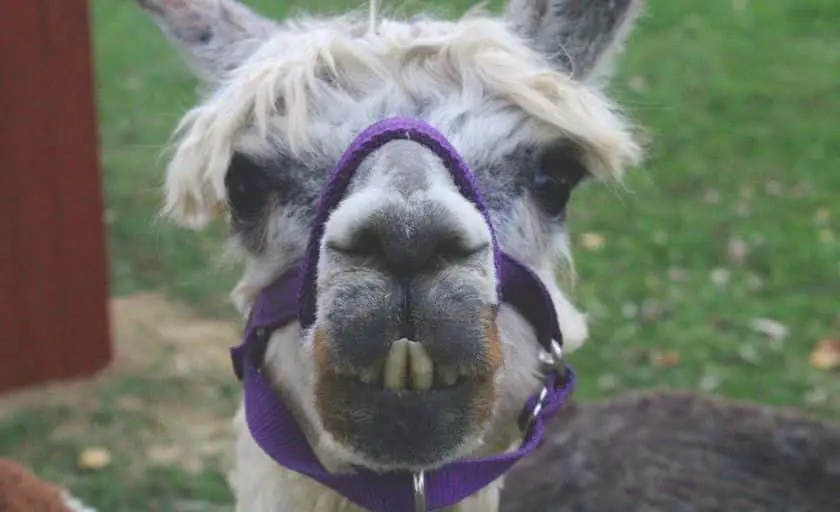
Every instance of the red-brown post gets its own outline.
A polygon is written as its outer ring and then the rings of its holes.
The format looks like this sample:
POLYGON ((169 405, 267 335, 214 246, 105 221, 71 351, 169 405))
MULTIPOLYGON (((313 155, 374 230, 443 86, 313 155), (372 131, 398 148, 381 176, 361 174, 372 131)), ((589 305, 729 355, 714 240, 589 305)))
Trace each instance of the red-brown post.
POLYGON ((108 317, 108 275, 103 220, 89 10, 87 0, 0 0, 0 391, 67 378, 87 376, 107 366, 112 354, 108 317))

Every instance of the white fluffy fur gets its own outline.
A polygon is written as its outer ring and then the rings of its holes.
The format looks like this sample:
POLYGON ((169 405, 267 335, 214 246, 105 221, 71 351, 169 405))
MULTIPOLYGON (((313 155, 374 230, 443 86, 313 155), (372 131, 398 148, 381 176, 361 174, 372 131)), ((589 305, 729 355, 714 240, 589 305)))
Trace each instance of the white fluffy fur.
MULTIPOLYGON (((341 110, 341 105, 352 104, 356 117, 366 113, 375 122, 376 111, 365 110, 366 105, 376 108, 405 97, 447 96, 454 110, 436 124, 445 132, 453 114, 471 110, 480 119, 482 111, 493 106, 490 98, 519 108, 545 137, 565 136, 585 149, 585 162, 593 172, 616 176, 639 159, 641 153, 624 120, 598 91, 577 82, 548 66, 544 58, 515 36, 501 20, 477 15, 457 22, 431 21, 408 23, 382 20, 375 34, 365 31, 365 24, 352 17, 327 20, 306 20, 289 24, 270 38, 208 98, 184 117, 177 131, 176 150, 167 175, 165 211, 186 225, 201 226, 222 206, 226 196, 224 177, 233 151, 250 127, 255 129, 261 140, 284 144, 289 152, 302 156, 324 150, 316 129, 320 119, 336 115, 324 110, 341 110), (335 87, 320 78, 327 72, 340 87, 335 87)), ((459 150, 466 142, 456 136, 453 142, 459 150)), ((340 147, 333 138, 329 145, 340 147)), ((336 125, 330 126, 334 138, 336 125)))
MULTIPOLYGON (((409 22, 350 16, 325 20, 305 19, 274 26, 241 9, 234 10, 237 26, 227 36, 234 37, 252 25, 260 41, 251 36, 234 48, 257 48, 234 61, 211 54, 193 38, 210 14, 232 6, 231 0, 140 0, 180 45, 198 47, 193 56, 213 75, 213 91, 185 115, 174 134, 174 154, 167 173, 165 212, 186 226, 200 227, 225 208, 227 197, 224 180, 233 152, 269 156, 280 152, 304 161, 335 161, 360 130, 387 115, 411 114, 418 104, 428 105, 422 115, 446 135, 461 154, 476 162, 497 162, 523 142, 572 141, 582 152, 584 163, 594 174, 617 178, 642 155, 627 123, 611 102, 592 85, 572 79, 511 29, 515 24, 473 10, 469 16, 453 22, 425 20, 409 22), (186 27, 170 26, 183 19, 194 20, 186 27), (223 62, 225 69, 212 69, 213 62, 223 62), (186 15, 195 4, 194 18, 186 15)), ((247 430, 241 408, 235 419, 237 461, 229 478, 237 498, 237 512, 332 512, 361 510, 319 484, 278 466, 257 447, 247 430)), ((502 305, 497 322, 504 349, 504 365, 497 375, 498 400, 484 436, 467 449, 476 456, 514 448, 520 440, 515 420, 528 396, 538 390, 538 347, 531 327, 508 306, 502 305)), ((523 198, 512 204, 516 224, 493 218, 502 248, 531 267, 545 283, 555 303, 568 350, 578 348, 588 336, 585 317, 575 309, 557 285, 555 274, 559 262, 570 257, 567 236, 561 225, 549 227, 531 202, 523 198)), ((274 333, 266 355, 265 369, 294 412, 322 463, 331 470, 346 471, 349 463, 359 462, 326 433, 314 408, 312 339, 295 324, 274 333)), ((246 269, 232 296, 239 309, 246 314, 258 291, 301 257, 307 235, 306 222, 292 206, 280 205, 272 213, 266 233, 266 249, 261 255, 245 254, 246 269)), ((465 217, 465 232, 480 238, 487 227, 446 184, 428 192, 465 217)), ((462 512, 491 512, 498 508, 499 481, 454 508, 462 512)), ((327 227, 339 238, 349 223, 364 217, 365 207, 354 207, 352 196, 339 217, 327 227)))

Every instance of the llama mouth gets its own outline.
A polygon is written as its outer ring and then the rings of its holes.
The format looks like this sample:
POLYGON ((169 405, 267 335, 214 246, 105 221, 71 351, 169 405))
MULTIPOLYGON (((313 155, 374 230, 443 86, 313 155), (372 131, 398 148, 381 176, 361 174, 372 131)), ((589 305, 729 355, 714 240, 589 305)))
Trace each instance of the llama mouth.
POLYGON ((392 342, 387 354, 374 364, 361 368, 344 365, 328 364, 325 369, 327 373, 353 384, 364 388, 392 393, 400 395, 415 394, 419 395, 437 392, 453 391, 475 381, 480 381, 485 376, 475 368, 464 369, 452 365, 436 364, 427 350, 420 342, 402 338, 392 342))
POLYGON ((482 431, 495 403, 495 371, 487 369, 439 364, 430 355, 434 353, 418 342, 403 338, 393 342, 375 364, 367 366, 336 365, 334 360, 325 363, 315 383, 316 407, 324 428, 340 444, 376 467, 397 469, 431 467, 451 457, 469 440, 482 431))
POLYGON ((362 370, 344 376, 352 378, 365 385, 378 388, 397 393, 416 392, 420 393, 432 391, 452 390, 462 386, 468 382, 470 375, 460 372, 458 368, 434 363, 430 355, 420 342, 402 338, 393 342, 385 358, 378 363, 362 370))

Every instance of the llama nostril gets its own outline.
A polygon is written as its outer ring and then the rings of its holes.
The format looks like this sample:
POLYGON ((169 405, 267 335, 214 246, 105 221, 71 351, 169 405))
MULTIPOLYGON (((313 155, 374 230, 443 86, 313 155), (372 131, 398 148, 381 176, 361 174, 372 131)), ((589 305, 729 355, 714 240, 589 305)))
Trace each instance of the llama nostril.
POLYGON ((458 220, 453 220, 449 211, 435 204, 405 208, 396 205, 392 208, 382 208, 363 220, 344 239, 326 243, 330 248, 367 264, 377 267, 401 279, 412 278, 418 274, 436 270, 448 262, 472 256, 487 245, 486 240, 479 240, 458 220))

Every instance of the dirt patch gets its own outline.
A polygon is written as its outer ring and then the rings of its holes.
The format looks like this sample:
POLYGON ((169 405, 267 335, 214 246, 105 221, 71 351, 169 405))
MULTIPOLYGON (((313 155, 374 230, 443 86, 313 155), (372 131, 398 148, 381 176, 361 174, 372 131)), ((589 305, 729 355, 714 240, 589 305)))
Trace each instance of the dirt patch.
POLYGON ((52 430, 50 438, 88 444, 92 442, 104 444, 115 452, 137 453, 141 449, 146 456, 132 458, 140 467, 149 465, 178 466, 192 472, 200 472, 210 460, 226 459, 231 441, 230 422, 237 401, 238 387, 231 370, 229 348, 238 342, 241 327, 233 323, 205 318, 186 307, 159 294, 143 293, 112 299, 110 307, 116 358, 108 368, 92 379, 58 383, 0 396, 0 422, 22 411, 59 407, 71 410, 69 416, 52 430), (106 423, 100 419, 104 416, 110 418, 106 423))
POLYGON ((181 374, 191 372, 216 372, 230 369, 228 347, 237 343, 240 326, 227 322, 204 318, 183 305, 169 300, 158 294, 145 293, 114 299, 111 303, 112 324, 117 347, 116 365, 119 371, 144 371, 163 364, 171 371, 181 374))

